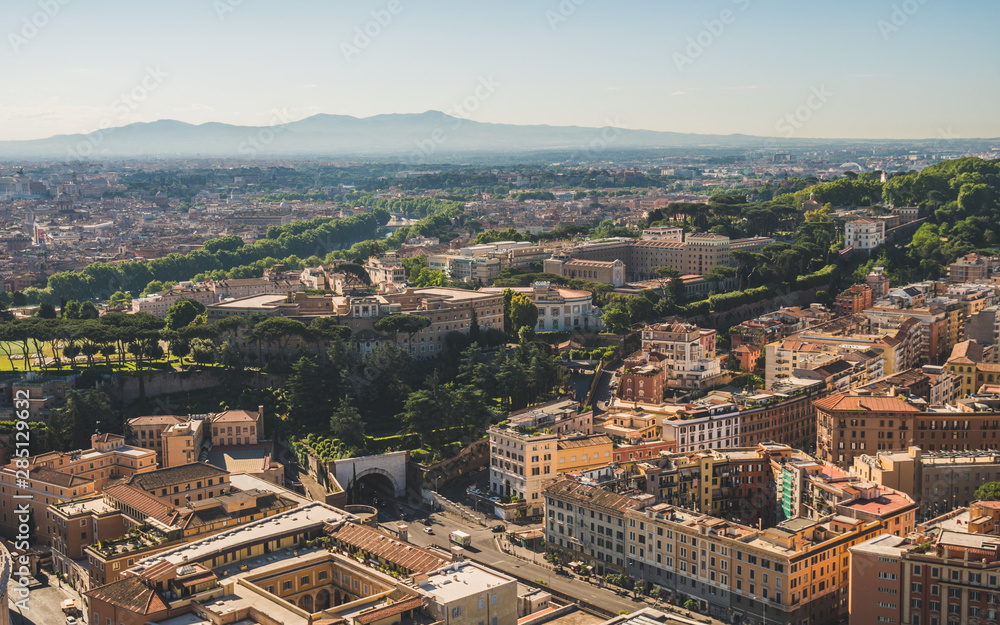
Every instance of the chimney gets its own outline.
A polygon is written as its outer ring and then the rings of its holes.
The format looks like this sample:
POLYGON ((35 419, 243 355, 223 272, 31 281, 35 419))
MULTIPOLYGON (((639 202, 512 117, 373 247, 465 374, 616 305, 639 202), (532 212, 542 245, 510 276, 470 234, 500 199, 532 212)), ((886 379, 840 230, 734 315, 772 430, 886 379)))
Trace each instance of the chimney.
POLYGON ((258 440, 266 440, 264 428, 264 406, 259 404, 258 409, 257 429, 258 431, 258 440))
POLYGON ((397 525, 397 539, 404 542, 408 542, 408 526, 403 524, 399 524, 401 525, 397 525))

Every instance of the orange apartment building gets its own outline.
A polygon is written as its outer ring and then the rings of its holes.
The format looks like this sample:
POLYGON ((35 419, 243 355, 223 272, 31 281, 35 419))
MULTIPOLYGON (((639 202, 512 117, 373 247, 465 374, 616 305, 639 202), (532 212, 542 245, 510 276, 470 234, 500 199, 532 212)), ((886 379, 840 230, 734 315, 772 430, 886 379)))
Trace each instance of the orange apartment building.
POLYGON ((1000 501, 979 501, 924 523, 915 534, 904 537, 880 535, 852 548, 850 576, 850 619, 852 625, 873 625, 884 623, 931 625, 989 623, 996 622, 1000 611, 1000 558, 996 549, 1000 543, 1000 501))
MULTIPOLYGON (((50 547, 54 545, 60 533, 50 509, 52 505, 78 498, 96 495, 112 480, 134 477, 157 469, 153 451, 125 445, 123 435, 96 434, 91 437, 92 449, 70 452, 51 452, 28 458, 28 487, 18 485, 18 470, 13 462, 0 470, 0 533, 9 538, 17 533, 18 519, 14 512, 18 504, 26 501, 14 499, 15 495, 31 495, 32 499, 27 502, 34 517, 37 544, 50 547)), ((90 527, 82 527, 78 531, 89 536, 94 532, 90 527)))
POLYGON ((854 391, 847 393, 839 393, 814 402, 817 412, 817 456, 845 468, 853 464, 856 457, 881 451, 904 450, 913 445, 930 452, 951 451, 964 451, 995 448, 999 445, 1000 417, 998 397, 958 400, 955 406, 929 407, 921 400, 854 391))
POLYGON ((857 314, 872 306, 873 302, 873 290, 868 284, 862 285, 853 285, 838 295, 835 300, 834 307, 834 311, 836 315, 841 316, 857 314))
POLYGON ((884 520, 866 520, 833 514, 820 519, 793 518, 763 530, 665 504, 643 507, 639 500, 563 479, 545 488, 546 506, 545 531, 547 544, 575 560, 599 567, 599 571, 623 570, 647 588, 659 586, 661 595, 678 602, 694 599, 702 612, 727 621, 737 617, 762 622, 808 625, 836 622, 848 615, 849 548, 884 532, 884 520))

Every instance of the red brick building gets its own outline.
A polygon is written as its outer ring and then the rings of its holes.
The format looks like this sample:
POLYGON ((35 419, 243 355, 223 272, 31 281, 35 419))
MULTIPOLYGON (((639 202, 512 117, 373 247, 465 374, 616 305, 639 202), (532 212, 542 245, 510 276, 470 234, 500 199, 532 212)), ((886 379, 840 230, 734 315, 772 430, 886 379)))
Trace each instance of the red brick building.
POLYGON ((618 395, 622 399, 630 401, 643 401, 658 403, 663 400, 666 385, 667 373, 666 361, 663 355, 655 352, 636 352, 625 359, 618 395))
POLYGON ((864 285, 854 285, 849 288, 836 297, 834 305, 834 311, 836 315, 843 316, 857 314, 873 306, 873 290, 868 284, 864 285))
POLYGON ((756 345, 746 344, 742 344, 731 351, 742 371, 750 372, 755 370, 760 359, 763 354, 763 347, 756 345))

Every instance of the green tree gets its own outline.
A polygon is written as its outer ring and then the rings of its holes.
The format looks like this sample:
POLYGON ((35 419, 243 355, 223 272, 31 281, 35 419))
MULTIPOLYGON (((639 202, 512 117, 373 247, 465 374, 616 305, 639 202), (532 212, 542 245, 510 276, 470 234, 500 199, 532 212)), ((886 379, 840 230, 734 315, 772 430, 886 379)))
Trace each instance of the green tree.
POLYGON ((458 384, 488 391, 492 389, 495 383, 490 367, 486 364, 482 351, 477 343, 473 343, 461 353, 458 365, 458 370, 455 380, 458 384))
POLYGON ((349 396, 344 396, 337 407, 333 412, 330 419, 330 426, 331 434, 342 441, 352 449, 360 451, 364 450, 366 441, 365 434, 365 423, 360 413, 353 403, 349 396))
POLYGON ((444 388, 436 370, 422 388, 410 393, 405 402, 403 411, 400 417, 406 431, 417 434, 422 444, 434 444, 438 442, 439 431, 444 424, 443 412, 446 401, 444 388))
POLYGON ((413 335, 423 329, 429 327, 431 323, 430 319, 421 315, 409 314, 393 314, 376 321, 373 326, 376 331, 391 334, 395 343, 397 333, 402 332, 406 334, 411 341, 413 335))
POLYGON ((73 363, 74 363, 76 357, 81 353, 81 349, 79 345, 73 342, 68 342, 63 348, 63 355, 73 363))
POLYGON ((289 340, 293 337, 303 338, 309 336, 309 330, 302 322, 284 317, 269 317, 252 326, 250 333, 250 338, 257 341, 259 352, 261 343, 267 343, 269 347, 274 344, 278 346, 278 351, 282 358, 286 358, 286 348, 289 340))
POLYGON ((624 335, 631 331, 632 320, 627 310, 620 302, 617 301, 605 307, 602 319, 607 330, 612 333, 618 335, 624 335))
POLYGON ((125 308, 131 306, 132 296, 128 293, 121 291, 116 291, 109 299, 109 306, 113 308, 125 308))
POLYGON ((142 289, 141 296, 143 297, 169 289, 177 285, 177 281, 168 281, 152 280, 142 289))
POLYGON ((79 319, 79 315, 80 303, 74 300, 70 300, 61 307, 61 316, 66 319, 79 319))
POLYGON ((239 348, 233 341, 224 340, 219 348, 217 361, 230 372, 235 374, 239 374, 243 372, 245 367, 245 360, 244 355, 239 348))
POLYGON ((197 302, 187 298, 177 300, 167 311, 166 316, 166 327, 171 330, 179 330, 189 325, 199 316, 205 311, 205 306, 197 302))
POLYGON ((984 501, 1000 501, 1000 481, 986 482, 977 488, 974 493, 974 499, 984 501))
POLYGON ((56 319, 58 316, 54 306, 48 303, 42 303, 39 307, 36 312, 36 317, 43 319, 56 319))
POLYGON ((103 432, 120 432, 123 426, 120 415, 112 410, 110 400, 104 392, 95 389, 79 390, 74 389, 67 392, 65 407, 53 411, 53 431, 63 450, 86 449, 90 447, 90 436, 99 430, 103 432))
POLYGON ((214 342, 209 339, 200 338, 196 338, 190 341, 189 351, 192 358, 196 363, 204 365, 214 362, 216 357, 217 347, 214 342))
POLYGON ((534 302, 526 294, 520 293, 514 293, 510 301, 510 310, 509 314, 512 332, 518 334, 521 328, 527 327, 533 329, 536 327, 538 320, 538 309, 534 302))
POLYGON ((91 320, 98 319, 100 315, 100 312, 94 303, 90 301, 85 301, 81 303, 79 313, 78 319, 83 320, 91 320))
POLYGON ((407 281, 409 285, 415 288, 443 287, 448 285, 448 278, 444 272, 436 270, 432 270, 427 267, 423 267, 418 269, 415 273, 411 273, 407 281))
POLYGON ((721 284, 726 280, 736 275, 738 269, 723 265, 715 265, 707 273, 703 275, 703 279, 714 284, 714 289, 717 293, 722 291, 721 284))
POLYGON ((319 367, 311 356, 303 355, 294 362, 291 373, 288 377, 286 387, 289 393, 289 417, 295 429, 299 431, 313 431, 321 428, 329 422, 329 397, 327 391, 327 385, 320 374, 319 367))

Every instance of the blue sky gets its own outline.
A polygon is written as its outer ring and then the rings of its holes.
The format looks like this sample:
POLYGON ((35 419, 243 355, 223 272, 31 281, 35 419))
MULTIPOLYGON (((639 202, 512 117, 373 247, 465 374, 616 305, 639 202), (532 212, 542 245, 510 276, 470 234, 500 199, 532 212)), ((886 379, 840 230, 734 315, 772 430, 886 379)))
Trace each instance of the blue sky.
POLYGON ((704 0, 161 0, 4 0, 0 5, 0 61, 4 85, 0 92, 0 139, 27 139, 168 118, 197 123, 265 124, 323 113, 362 116, 452 109, 465 100, 474 104, 467 117, 483 122, 620 127, 704 133, 856 138, 1000 137, 1000 39, 994 33, 1000 21, 1000 4, 994 0, 704 0), (475 98, 476 87, 485 79, 496 87, 487 97, 475 98), (366 42, 356 32, 366 29, 375 35, 366 42))

